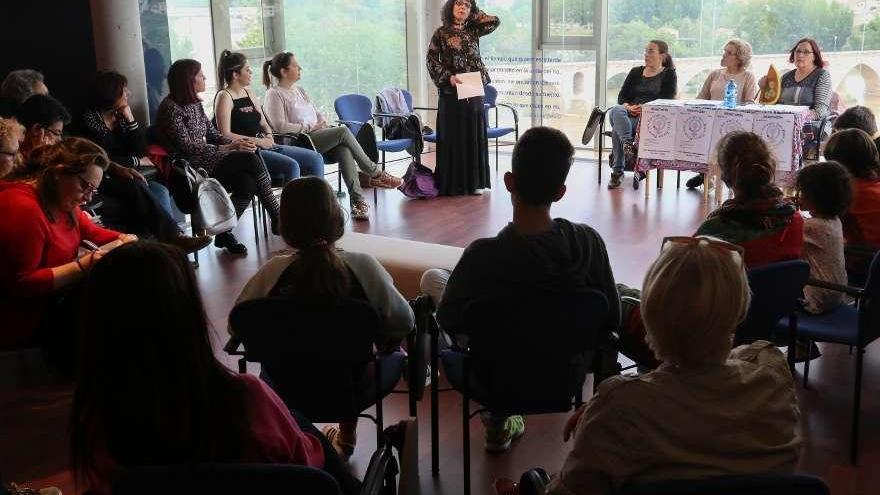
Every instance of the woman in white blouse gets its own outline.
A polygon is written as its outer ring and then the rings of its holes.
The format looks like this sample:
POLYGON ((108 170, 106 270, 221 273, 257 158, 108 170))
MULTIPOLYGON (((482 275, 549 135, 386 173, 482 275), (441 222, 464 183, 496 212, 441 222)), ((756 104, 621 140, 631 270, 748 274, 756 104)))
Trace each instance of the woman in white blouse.
POLYGON ((358 177, 358 169, 370 177, 370 187, 398 188, 402 181, 384 171, 367 156, 349 129, 345 126, 331 127, 327 125, 327 121, 310 100, 305 90, 295 84, 300 80, 302 68, 291 52, 282 52, 265 62, 263 68, 263 81, 267 89, 265 97, 265 116, 276 133, 307 133, 315 144, 316 150, 340 164, 340 170, 350 194, 352 219, 368 219, 369 207, 363 199, 363 193, 358 177), (278 84, 272 88, 270 75, 276 78, 278 84))

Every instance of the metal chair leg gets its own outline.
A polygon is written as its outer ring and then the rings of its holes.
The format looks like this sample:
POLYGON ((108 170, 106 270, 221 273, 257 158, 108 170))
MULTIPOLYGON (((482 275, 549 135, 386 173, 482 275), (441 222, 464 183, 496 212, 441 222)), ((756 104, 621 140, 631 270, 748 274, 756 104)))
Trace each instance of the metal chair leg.
POLYGON ((856 466, 858 458, 858 437, 860 418, 861 386, 863 366, 864 350, 863 345, 858 345, 856 349, 855 381, 854 388, 854 400, 852 418, 852 425, 850 443, 850 460, 852 465, 856 466))
POLYGON ((462 460, 463 462, 463 471, 464 495, 470 495, 471 491, 470 454, 470 422, 469 399, 469 371, 468 358, 464 357, 463 374, 462 401, 462 410, 463 452, 462 460))
POLYGON ((439 474, 439 393, 438 374, 439 330, 436 326, 432 324, 430 341, 431 351, 431 445, 431 466, 432 476, 436 478, 439 474))
POLYGON ((380 360, 376 358, 375 373, 376 405, 375 403, 376 415, 377 443, 377 448, 381 448, 383 444, 383 410, 381 385, 382 381, 381 367, 380 360))
POLYGON ((496 170, 496 174, 498 173, 499 169, 499 161, 498 142, 498 138, 495 138, 495 146, 496 170))
POLYGON ((256 246, 259 247, 260 242, 259 239, 259 234, 258 219, 257 217, 258 213, 257 204, 257 200, 255 196, 251 202, 252 215, 254 231, 255 241, 256 246))

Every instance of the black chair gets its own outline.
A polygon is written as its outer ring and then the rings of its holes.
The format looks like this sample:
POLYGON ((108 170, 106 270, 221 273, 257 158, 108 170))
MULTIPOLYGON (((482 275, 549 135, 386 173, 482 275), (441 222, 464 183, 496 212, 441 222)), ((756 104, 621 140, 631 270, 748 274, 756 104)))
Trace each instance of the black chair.
MULTIPOLYGON (((864 288, 844 286, 817 280, 809 280, 809 284, 818 287, 842 292, 855 298, 856 305, 844 305, 817 316, 800 311, 795 316, 781 320, 779 324, 791 328, 791 338, 804 337, 810 342, 823 342, 847 345, 856 349, 855 360, 853 402, 850 442, 850 462, 855 465, 858 457, 858 449, 862 379, 864 354, 865 347, 880 337, 880 280, 880 252, 873 259, 864 288)), ((809 360, 804 363, 803 383, 806 388, 809 372, 809 360)))
MULTIPOLYGON (((449 383, 462 394, 464 494, 470 494, 470 418, 484 410, 502 416, 567 412, 582 403, 582 384, 589 369, 601 369, 599 346, 605 341, 599 333, 608 311, 607 297, 595 290, 587 289, 579 291, 537 294, 520 301, 478 300, 466 307, 463 316, 468 330, 468 349, 455 347, 440 354, 449 383), (471 412, 470 400, 477 402, 484 407, 471 412)), ((432 419, 432 428, 437 428, 435 415, 432 419)))
POLYGON ((319 469, 303 466, 272 464, 198 464, 194 465, 161 465, 122 469, 117 472, 112 482, 112 495, 189 495, 199 493, 209 493, 213 495, 237 495, 251 493, 279 493, 321 495, 337 495, 341 493, 339 485, 329 474, 319 469))
POLYGON ((711 478, 687 480, 674 480, 634 484, 626 486, 614 492, 614 495, 770 495, 830 495, 830 490, 822 479, 810 476, 790 474, 759 474, 753 475, 727 476, 711 478))
MULTIPOLYGON (((751 304, 745 319, 737 328, 734 337, 735 345, 750 343, 760 339, 787 345, 790 331, 778 332, 778 323, 781 318, 794 314, 810 272, 809 264, 802 260, 790 260, 770 264, 750 269, 747 274, 752 295, 751 304)), ((793 365, 793 345, 789 345, 789 363, 793 365)))
POLYGON ((234 306, 228 320, 235 336, 224 346, 227 353, 240 356, 239 372, 246 372, 246 362, 258 362, 262 364, 261 378, 273 388, 287 405, 317 423, 337 422, 363 416, 376 422, 378 443, 382 445, 382 399, 392 392, 403 371, 404 354, 398 351, 378 354, 372 349, 380 326, 379 315, 366 301, 350 298, 335 302, 306 302, 283 296, 250 300, 234 306), (374 405, 376 409, 375 417, 361 412, 374 405), (369 365, 373 367, 373 377, 369 376, 369 365))

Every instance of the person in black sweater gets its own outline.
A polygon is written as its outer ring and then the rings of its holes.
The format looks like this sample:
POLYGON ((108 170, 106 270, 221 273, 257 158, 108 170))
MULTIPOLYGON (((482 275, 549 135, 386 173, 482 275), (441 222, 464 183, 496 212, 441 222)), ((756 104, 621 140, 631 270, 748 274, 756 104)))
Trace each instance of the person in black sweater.
MULTIPOLYGON (((645 46, 644 57, 645 65, 633 68, 628 74, 618 95, 618 105, 608 109, 612 127, 613 158, 610 164, 613 171, 608 186, 609 190, 621 187, 625 164, 636 157, 633 145, 635 130, 641 115, 641 105, 657 99, 673 99, 677 91, 677 78, 672 57, 668 52, 668 43, 658 40, 652 40, 645 46)), ((634 180, 641 180, 641 176, 637 174, 634 180)))
MULTIPOLYGON (((472 302, 487 295, 514 301, 533 294, 589 288, 602 292, 609 302, 609 311, 601 330, 606 337, 618 329, 620 315, 620 303, 605 244, 599 233, 589 226, 550 216, 551 205, 561 199, 566 191, 565 183, 575 151, 562 131, 546 127, 534 127, 522 135, 515 146, 512 157, 512 171, 504 174, 504 184, 510 192, 514 210, 513 221, 500 231, 496 237, 479 239, 470 244, 453 270, 432 269, 424 273, 421 282, 421 291, 430 296, 437 306, 437 319, 443 331, 449 334, 465 334, 467 330, 463 317, 465 308, 472 302)), ((487 450, 495 452, 508 449, 512 440, 523 434, 524 422, 521 416, 501 417, 484 415, 487 450)))
POLYGON ((170 195, 166 186, 151 178, 156 175, 148 173, 154 165, 147 155, 145 139, 128 103, 129 92, 126 77, 116 72, 102 71, 95 75, 88 100, 88 107, 81 116, 75 126, 76 133, 96 143, 105 150, 116 168, 129 170, 129 174, 109 174, 101 184, 100 193, 108 200, 101 213, 109 223, 116 224, 126 232, 132 232, 176 245, 186 252, 193 252, 206 246, 212 240, 206 236, 189 237, 183 234, 174 218, 170 195), (143 171, 151 179, 146 179, 138 170, 143 171))

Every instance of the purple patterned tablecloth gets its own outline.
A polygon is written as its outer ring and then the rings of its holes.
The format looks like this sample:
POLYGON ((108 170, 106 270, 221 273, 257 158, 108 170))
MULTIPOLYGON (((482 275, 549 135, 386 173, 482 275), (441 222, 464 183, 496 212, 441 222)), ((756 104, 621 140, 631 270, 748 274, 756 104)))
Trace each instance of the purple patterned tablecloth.
MULTIPOLYGON (((811 114, 808 108, 802 112, 794 115, 794 126, 792 144, 792 170, 777 173, 776 182, 780 184, 791 184, 801 165, 801 158, 803 151, 803 129, 805 124, 811 120, 811 114)), ((707 163, 703 163, 680 160, 667 160, 643 158, 637 158, 635 166, 637 171, 645 172, 651 169, 657 169, 687 171, 707 173, 709 168, 707 163)), ((756 112, 779 113, 793 113, 789 111, 775 111, 773 106, 764 106, 750 105, 746 107, 741 107, 736 110, 756 112)), ((637 126, 635 141, 637 146, 640 126, 637 126)))

